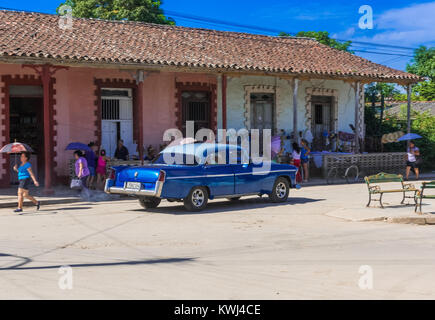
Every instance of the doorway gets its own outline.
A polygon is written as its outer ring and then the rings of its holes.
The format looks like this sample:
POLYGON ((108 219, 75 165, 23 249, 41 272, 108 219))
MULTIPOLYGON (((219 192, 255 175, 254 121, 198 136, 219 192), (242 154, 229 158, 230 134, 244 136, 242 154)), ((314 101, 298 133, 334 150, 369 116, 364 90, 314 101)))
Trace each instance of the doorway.
POLYGON ((325 149, 327 145, 328 139, 329 134, 334 130, 334 122, 333 97, 329 96, 312 96, 312 126, 311 130, 313 135, 313 150, 321 151, 325 149))
POLYGON ((194 121, 194 127, 195 133, 201 129, 211 129, 211 105, 210 92, 204 91, 185 91, 181 93, 182 103, 182 128, 184 132, 185 136, 187 136, 186 129, 186 121, 194 121))
POLYGON ((259 146, 260 156, 264 155, 263 154, 263 131, 267 129, 271 130, 271 133, 273 133, 274 125, 274 103, 275 97, 273 93, 252 93, 250 99, 250 111, 251 129, 259 129, 259 146))
MULTIPOLYGON (((10 142, 18 141, 29 145, 33 150, 30 162, 32 165, 32 169, 39 182, 44 180, 44 139, 43 116, 43 94, 42 87, 38 86, 9 86, 9 130, 10 142)), ((11 155, 10 167, 11 173, 14 165, 19 163, 19 156, 11 155)), ((18 180, 16 174, 10 174, 10 184, 17 184, 18 180)))
POLYGON ((135 155, 138 147, 134 144, 133 135, 133 108, 132 89, 102 89, 102 95, 101 100, 102 105, 101 109, 102 113, 102 149, 106 150, 106 154, 110 157, 114 156, 119 139, 123 140, 125 146, 129 151, 129 155, 135 155))

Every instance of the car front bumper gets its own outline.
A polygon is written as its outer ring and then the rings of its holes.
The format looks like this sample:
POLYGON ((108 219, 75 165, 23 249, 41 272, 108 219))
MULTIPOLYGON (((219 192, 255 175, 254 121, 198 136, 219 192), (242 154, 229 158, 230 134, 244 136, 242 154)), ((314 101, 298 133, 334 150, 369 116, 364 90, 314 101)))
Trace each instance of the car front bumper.
POLYGON ((106 181, 105 188, 105 192, 109 194, 116 194, 132 196, 145 197, 155 197, 160 198, 162 191, 164 182, 157 181, 154 189, 139 189, 141 190, 133 189, 129 189, 126 187, 127 183, 124 184, 124 187, 117 187, 113 186, 114 184, 114 180, 108 179, 106 181))

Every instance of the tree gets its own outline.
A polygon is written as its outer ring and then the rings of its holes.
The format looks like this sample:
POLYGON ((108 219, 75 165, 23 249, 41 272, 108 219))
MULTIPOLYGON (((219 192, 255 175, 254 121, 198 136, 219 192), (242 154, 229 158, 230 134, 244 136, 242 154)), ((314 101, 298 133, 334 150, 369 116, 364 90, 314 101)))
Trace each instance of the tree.
POLYGON ((372 107, 376 107, 376 102, 381 102, 381 111, 379 125, 379 129, 381 126, 383 121, 385 108, 385 98, 391 98, 400 93, 396 88, 394 84, 384 83, 370 83, 365 89, 365 95, 367 100, 372 103, 372 107))
POLYGON ((174 25, 175 23, 173 19, 165 17, 161 8, 162 1, 156 0, 67 0, 59 6, 58 10, 63 5, 69 5, 72 9, 72 14, 74 17, 89 18, 94 18, 110 20, 118 20, 139 21, 160 24, 174 25))
POLYGON ((428 80, 420 83, 413 87, 413 92, 417 95, 421 97, 425 100, 431 101, 435 100, 435 47, 429 48, 422 46, 415 50, 414 54, 414 58, 412 59, 411 64, 407 64, 407 71, 428 78, 428 80))
MULTIPOLYGON (((351 45, 351 41, 341 42, 338 41, 330 37, 329 33, 325 31, 301 31, 296 34, 297 37, 304 37, 313 38, 317 40, 318 42, 336 49, 352 53, 354 52, 349 49, 351 45)), ((282 32, 278 35, 282 37, 291 36, 290 34, 283 32, 282 32)))

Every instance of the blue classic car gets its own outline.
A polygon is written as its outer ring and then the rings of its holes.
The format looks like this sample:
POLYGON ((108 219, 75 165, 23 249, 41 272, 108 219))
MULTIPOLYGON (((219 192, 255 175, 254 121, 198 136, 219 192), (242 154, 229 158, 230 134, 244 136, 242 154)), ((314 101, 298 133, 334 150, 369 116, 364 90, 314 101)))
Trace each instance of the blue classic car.
POLYGON ((206 207, 209 199, 226 198, 233 201, 248 195, 268 196, 272 202, 284 202, 288 199, 290 188, 299 188, 296 182, 297 167, 271 162, 257 164, 248 157, 244 149, 232 145, 207 143, 174 146, 166 148, 152 164, 138 167, 132 166, 125 166, 113 167, 110 178, 106 181, 105 192, 112 194, 119 194, 137 197, 141 205, 146 209, 156 208, 164 198, 172 202, 177 201, 184 201, 185 208, 189 211, 200 211, 206 207))

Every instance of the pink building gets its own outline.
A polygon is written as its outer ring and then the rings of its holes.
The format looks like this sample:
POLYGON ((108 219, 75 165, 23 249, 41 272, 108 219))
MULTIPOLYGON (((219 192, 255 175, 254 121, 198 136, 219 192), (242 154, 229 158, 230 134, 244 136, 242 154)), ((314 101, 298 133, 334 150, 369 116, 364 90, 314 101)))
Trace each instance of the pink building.
MULTIPOLYGON (((262 92, 258 82, 272 82, 262 87, 276 104, 271 110, 271 125, 276 130, 287 124, 297 133, 298 98, 291 99, 296 84, 318 79, 331 82, 331 89, 307 88, 306 92, 320 96, 330 95, 333 102, 337 107, 334 112, 339 115, 339 100, 341 87, 355 88, 355 103, 349 108, 361 123, 361 84, 377 81, 395 82, 406 85, 422 80, 417 76, 378 65, 359 57, 324 46, 310 39, 283 38, 128 22, 120 22, 73 18, 71 28, 61 24, 58 16, 23 12, 0 11, 0 146, 15 140, 28 143, 35 149, 34 162, 40 179, 49 189, 53 183, 67 181, 69 160, 73 154, 64 148, 71 142, 96 143, 113 155, 117 139, 122 138, 132 154, 142 157, 145 148, 149 145, 157 147, 162 143, 163 133, 170 128, 182 128, 186 120, 195 120, 199 126, 213 129, 226 128, 229 114, 242 118, 249 112, 249 101, 245 103, 238 100, 245 92, 262 92), (246 86, 242 77, 251 77, 253 85, 246 86), (230 84, 228 79, 239 79, 230 84)), ((0 156, 0 186, 8 186, 12 181, 9 156, 0 156)), ((299 127, 311 120, 302 109, 299 127)), ((307 100, 303 91, 301 100, 307 100)))

